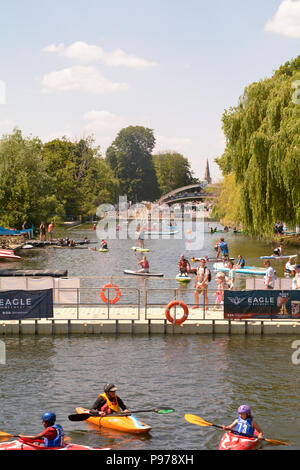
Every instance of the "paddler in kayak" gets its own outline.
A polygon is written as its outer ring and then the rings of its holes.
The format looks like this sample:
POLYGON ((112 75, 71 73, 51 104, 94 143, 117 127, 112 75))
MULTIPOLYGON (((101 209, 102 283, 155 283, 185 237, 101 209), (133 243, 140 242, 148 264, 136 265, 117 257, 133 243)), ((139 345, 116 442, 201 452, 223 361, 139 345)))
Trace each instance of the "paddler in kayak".
POLYGON ((258 439, 261 439, 263 436, 262 430, 257 423, 253 418, 250 407, 247 405, 241 405, 238 409, 238 414, 239 414, 238 418, 234 420, 232 424, 228 426, 223 426, 223 430, 231 430, 243 434, 250 436, 254 436, 256 431, 258 439))
POLYGON ((24 440, 37 441, 44 440, 44 447, 49 448, 56 448, 64 446, 64 432, 62 426, 58 425, 55 425, 56 417, 55 413, 51 412, 45 412, 42 416, 42 422, 45 430, 40 433, 36 435, 27 435, 19 434, 18 437, 24 440))
POLYGON ((104 388, 104 393, 99 395, 93 405, 91 410, 89 410, 92 415, 97 415, 102 417, 108 414, 115 413, 119 413, 122 411, 129 414, 129 411, 124 403, 121 398, 116 395, 117 389, 114 384, 107 384, 104 388))

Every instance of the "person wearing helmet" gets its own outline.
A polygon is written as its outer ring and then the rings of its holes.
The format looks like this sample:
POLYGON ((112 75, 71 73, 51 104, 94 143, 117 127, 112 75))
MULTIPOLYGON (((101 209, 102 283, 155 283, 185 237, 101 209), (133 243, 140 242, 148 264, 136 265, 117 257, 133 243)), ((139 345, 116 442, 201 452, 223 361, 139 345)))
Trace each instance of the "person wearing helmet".
POLYGON ((238 409, 238 414, 239 414, 238 418, 234 420, 232 424, 228 426, 223 426, 223 430, 230 430, 235 431, 241 434, 245 434, 249 436, 253 436, 256 430, 258 439, 261 439, 263 435, 262 431, 257 423, 253 418, 250 407, 247 405, 241 405, 238 409))
POLYGON ((58 425, 55 425, 56 419, 56 415, 52 412, 45 412, 42 416, 42 422, 45 429, 40 433, 36 435, 27 435, 19 434, 18 438, 19 437, 24 440, 37 441, 44 441, 44 447, 49 448, 58 448, 64 446, 64 432, 62 426, 58 425))
POLYGON ((104 389, 104 393, 98 396, 90 411, 91 414, 96 415, 104 416, 107 414, 115 413, 119 413, 122 411, 126 413, 129 411, 124 403, 121 398, 116 395, 117 387, 116 389, 115 385, 110 383, 105 385, 104 389))

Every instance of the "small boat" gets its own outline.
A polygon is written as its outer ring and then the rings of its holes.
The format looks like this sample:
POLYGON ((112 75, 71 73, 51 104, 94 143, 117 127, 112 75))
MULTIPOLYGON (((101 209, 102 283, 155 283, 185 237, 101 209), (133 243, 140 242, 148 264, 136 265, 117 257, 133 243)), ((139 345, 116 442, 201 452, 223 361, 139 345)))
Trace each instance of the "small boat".
POLYGON ((11 259, 18 260, 22 257, 15 255, 13 250, 5 250, 1 249, 0 252, 0 259, 11 259))
POLYGON ((297 256, 297 254, 293 255, 278 255, 272 254, 274 255, 266 256, 261 256, 260 259, 283 259, 296 258, 297 256))
POLYGON ((148 272, 150 273, 138 272, 130 270, 124 270, 124 274, 134 275, 148 277, 162 277, 165 275, 162 273, 154 273, 148 272))
POLYGON ((131 248, 133 251, 144 252, 149 252, 150 250, 146 248, 136 247, 138 246, 134 246, 131 248))
POLYGON ((223 436, 219 444, 219 450, 252 450, 256 449, 261 445, 261 441, 256 436, 252 437, 246 437, 236 434, 232 432, 226 432, 223 436))
POLYGON ((179 232, 178 230, 173 230, 175 231, 150 231, 144 232, 144 235, 171 235, 175 234, 179 232))
POLYGON ((44 447, 43 443, 34 443, 28 440, 23 439, 18 439, 2 443, 0 443, 0 450, 8 450, 12 451, 19 450, 31 450, 29 451, 38 450, 48 451, 55 450, 53 451, 64 450, 62 451, 71 450, 111 450, 108 448, 97 448, 89 446, 82 445, 70 443, 67 444, 62 447, 50 448, 44 447))
MULTIPOLYGON (((92 416, 87 419, 87 421, 96 425, 100 427, 109 428, 118 431, 130 433, 135 434, 144 434, 149 432, 153 428, 138 419, 132 414, 129 416, 114 416, 114 413, 109 416, 101 417, 97 417, 92 416)), ((81 407, 77 407, 75 411, 79 414, 84 413, 88 413, 89 410, 81 407)))
MULTIPOLYGON (((243 268, 234 269, 235 273, 253 275, 265 275, 267 270, 265 268, 253 266, 246 266, 243 268)), ((217 263, 213 263, 213 269, 217 271, 225 272, 229 272, 229 268, 221 262, 217 263)))
POLYGON ((176 275, 176 279, 178 282, 185 283, 189 283, 192 279, 187 275, 179 273, 179 274, 176 275))

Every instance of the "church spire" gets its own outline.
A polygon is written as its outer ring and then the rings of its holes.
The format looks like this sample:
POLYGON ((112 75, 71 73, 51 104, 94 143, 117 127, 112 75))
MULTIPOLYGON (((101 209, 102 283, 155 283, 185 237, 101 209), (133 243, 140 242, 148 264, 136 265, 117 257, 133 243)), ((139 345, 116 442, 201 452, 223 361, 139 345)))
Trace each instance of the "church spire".
POLYGON ((210 174, 210 172, 208 160, 207 158, 205 173, 204 180, 205 180, 209 183, 207 184, 211 184, 212 180, 210 174))

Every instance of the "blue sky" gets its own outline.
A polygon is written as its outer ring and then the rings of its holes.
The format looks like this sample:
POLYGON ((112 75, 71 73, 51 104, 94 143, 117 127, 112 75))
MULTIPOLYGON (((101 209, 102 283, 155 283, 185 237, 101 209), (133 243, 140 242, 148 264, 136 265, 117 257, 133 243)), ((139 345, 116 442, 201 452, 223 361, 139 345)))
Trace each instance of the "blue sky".
POLYGON ((277 67, 300 54, 300 0, 106 0, 1 0, 0 5, 0 84, 5 90, 5 95, 0 91, 0 134, 11 131, 15 125, 26 135, 38 136, 45 141, 64 135, 74 139, 93 134, 103 154, 121 128, 130 125, 141 125, 153 128, 157 143, 156 151, 178 151, 188 158, 197 177, 203 178, 206 158, 209 159, 212 175, 215 180, 221 176, 214 159, 222 154, 224 147, 221 119, 225 109, 236 104, 246 85, 272 75, 277 67))

